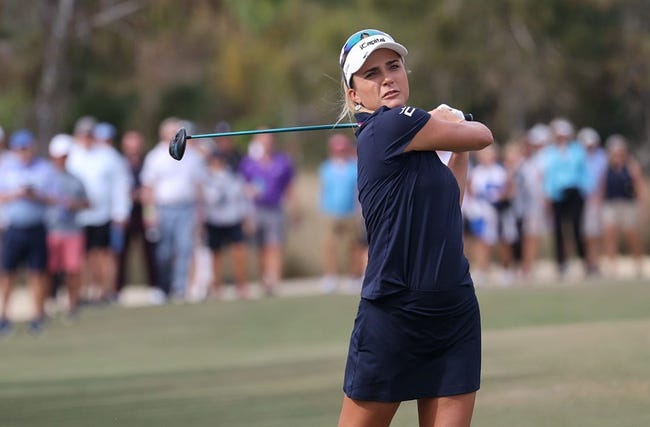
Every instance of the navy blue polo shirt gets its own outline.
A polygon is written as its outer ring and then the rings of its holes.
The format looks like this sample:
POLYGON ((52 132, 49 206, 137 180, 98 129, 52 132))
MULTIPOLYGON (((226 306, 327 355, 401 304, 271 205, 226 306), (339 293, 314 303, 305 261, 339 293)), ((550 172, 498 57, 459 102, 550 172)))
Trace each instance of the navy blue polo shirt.
POLYGON ((387 108, 382 107, 372 114, 360 113, 355 116, 361 126, 356 132, 358 140, 358 185, 360 201, 369 239, 369 258, 362 291, 362 298, 374 299, 398 293, 407 289, 423 291, 445 291, 460 286, 472 286, 468 262, 463 252, 462 227, 458 183, 449 168, 440 161, 435 151, 417 151, 403 152, 406 146, 431 117, 427 111, 412 107, 387 108))

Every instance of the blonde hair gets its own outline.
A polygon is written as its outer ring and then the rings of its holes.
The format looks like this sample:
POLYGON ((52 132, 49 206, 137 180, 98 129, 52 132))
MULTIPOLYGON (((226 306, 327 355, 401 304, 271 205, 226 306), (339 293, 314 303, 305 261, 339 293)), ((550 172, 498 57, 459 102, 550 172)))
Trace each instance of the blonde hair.
POLYGON ((342 96, 340 101, 341 107, 339 114, 338 119, 336 123, 339 123, 347 119, 353 121, 354 119, 355 108, 355 104, 350 98, 348 94, 348 90, 349 88, 345 80, 345 76, 341 76, 341 90, 342 96))

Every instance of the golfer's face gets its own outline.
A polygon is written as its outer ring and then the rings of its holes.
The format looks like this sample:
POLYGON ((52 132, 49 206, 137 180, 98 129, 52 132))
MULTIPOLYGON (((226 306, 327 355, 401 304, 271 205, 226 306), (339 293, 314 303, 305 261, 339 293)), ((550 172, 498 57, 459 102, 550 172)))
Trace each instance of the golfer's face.
POLYGON ((368 109, 375 110, 382 106, 393 108, 405 105, 409 97, 409 85, 406 70, 400 56, 395 52, 389 49, 379 49, 370 55, 363 66, 353 77, 354 92, 357 99, 353 99, 368 109))

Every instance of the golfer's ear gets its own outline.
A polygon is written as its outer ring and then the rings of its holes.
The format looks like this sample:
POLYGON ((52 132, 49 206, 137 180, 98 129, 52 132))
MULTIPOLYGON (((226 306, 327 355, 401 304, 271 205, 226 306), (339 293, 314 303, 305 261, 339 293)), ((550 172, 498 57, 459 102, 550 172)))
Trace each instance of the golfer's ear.
POLYGON ((347 91, 348 97, 352 102, 356 104, 360 104, 361 102, 360 98, 358 97, 355 89, 353 88, 348 88, 348 93, 347 91))

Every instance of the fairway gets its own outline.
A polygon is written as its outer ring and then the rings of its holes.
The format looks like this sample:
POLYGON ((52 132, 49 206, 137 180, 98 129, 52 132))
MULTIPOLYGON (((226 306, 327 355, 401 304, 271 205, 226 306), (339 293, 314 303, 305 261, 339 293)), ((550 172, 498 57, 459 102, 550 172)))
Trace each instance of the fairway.
MULTIPOLYGON (((139 308, 87 308, 76 323, 68 325, 58 318, 51 321, 41 337, 30 336, 19 324, 14 335, 0 340, 0 426, 254 426, 323 427, 336 425, 342 396, 341 387, 346 349, 359 297, 344 295, 313 296, 139 308)), ((580 285, 503 289, 478 289, 484 328, 483 377, 473 424, 480 427, 503 426, 650 426, 650 283, 627 282, 619 283, 592 282, 580 285)), ((411 401, 400 408, 392 426, 417 426, 415 405, 411 401)))

